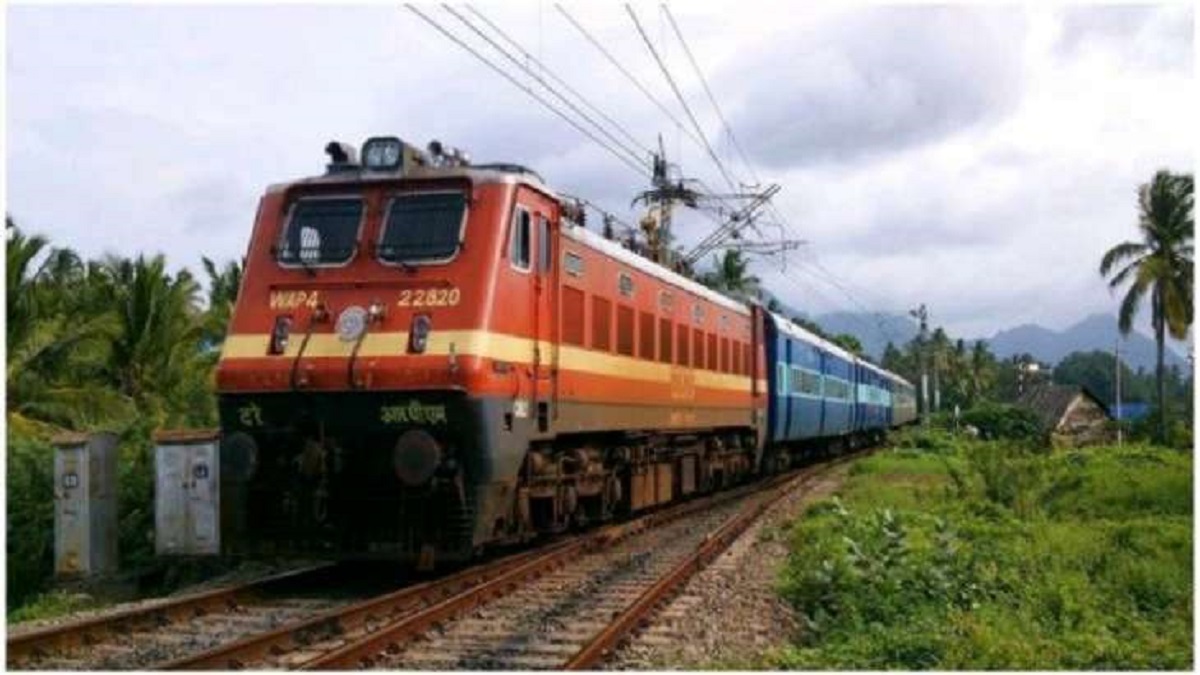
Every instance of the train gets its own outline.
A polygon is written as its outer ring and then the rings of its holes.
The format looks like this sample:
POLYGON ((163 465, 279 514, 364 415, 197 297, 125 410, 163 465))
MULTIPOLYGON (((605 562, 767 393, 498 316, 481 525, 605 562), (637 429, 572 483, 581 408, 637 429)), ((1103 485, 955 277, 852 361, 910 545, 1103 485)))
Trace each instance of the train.
POLYGON ((533 169, 510 163, 472 164, 466 154, 436 142, 424 149, 384 135, 357 147, 331 141, 323 174, 269 186, 260 199, 244 263, 244 274, 216 369, 220 435, 222 545, 231 553, 317 552, 340 557, 386 558, 422 566, 467 561, 490 549, 632 514, 784 470, 805 456, 863 446, 917 416, 911 383, 819 337, 757 303, 730 299, 588 227, 581 203, 554 192, 533 169))

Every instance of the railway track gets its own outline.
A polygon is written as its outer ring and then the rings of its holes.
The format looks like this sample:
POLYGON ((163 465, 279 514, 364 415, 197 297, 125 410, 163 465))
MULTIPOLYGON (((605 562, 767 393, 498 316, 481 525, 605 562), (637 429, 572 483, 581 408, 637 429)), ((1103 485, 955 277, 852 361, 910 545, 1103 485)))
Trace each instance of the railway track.
POLYGON ((727 546, 781 495, 811 480, 846 457, 775 479, 694 500, 621 524, 609 526, 364 600, 265 593, 262 585, 287 585, 319 571, 298 572, 254 584, 189 596, 158 606, 136 610, 137 617, 106 617, 9 638, 9 668, 66 669, 84 668, 177 670, 232 669, 491 669, 596 668, 616 645, 688 579, 727 546))
POLYGON ((179 653, 204 648, 214 642, 248 630, 257 630, 332 606, 340 602, 336 596, 311 594, 311 589, 327 585, 336 575, 336 564, 322 564, 235 585, 165 599, 79 621, 68 622, 8 635, 6 664, 9 669, 29 669, 52 670, 142 668, 179 653))

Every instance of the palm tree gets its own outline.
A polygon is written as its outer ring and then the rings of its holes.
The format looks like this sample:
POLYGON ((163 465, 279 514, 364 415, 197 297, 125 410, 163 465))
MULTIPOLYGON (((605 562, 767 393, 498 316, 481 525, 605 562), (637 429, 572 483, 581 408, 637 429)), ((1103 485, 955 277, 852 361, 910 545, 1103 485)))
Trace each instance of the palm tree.
POLYGON ((120 331, 113 341, 108 374, 110 383, 121 393, 136 401, 164 423, 177 423, 178 397, 184 393, 185 385, 203 370, 200 344, 203 328, 198 298, 199 286, 185 269, 174 276, 166 271, 164 257, 158 255, 148 259, 141 255, 135 260, 110 258, 101 266, 107 281, 106 293, 115 309, 120 331))
POLYGON ((1133 280, 1120 305, 1119 328, 1122 334, 1129 334, 1143 298, 1149 291, 1151 299, 1151 315, 1157 348, 1158 430, 1160 442, 1166 439, 1166 385, 1164 367, 1164 346, 1166 333, 1177 339, 1185 339, 1193 319, 1193 243, 1194 229, 1193 206, 1193 178, 1191 174, 1174 174, 1161 169, 1150 182, 1140 186, 1138 192, 1140 241, 1128 241, 1118 244, 1105 253, 1099 268, 1101 276, 1109 277, 1109 287, 1114 290, 1133 280))
POLYGON ((715 290, 747 298, 755 298, 759 295, 760 287, 760 279, 756 276, 748 274, 749 261, 744 258, 740 250, 733 249, 727 249, 722 257, 714 257, 714 270, 701 276, 701 283, 715 290))
POLYGON ((967 388, 968 404, 972 406, 978 402, 992 386, 996 376, 996 360, 985 341, 979 340, 974 343, 969 359, 967 388))
POLYGON ((220 269, 213 261, 206 257, 202 257, 202 264, 209 279, 208 308, 204 322, 205 332, 205 342, 210 346, 219 347, 224 339, 235 302, 240 289, 243 267, 236 261, 229 261, 220 269))
POLYGON ((9 412, 29 419, 75 428, 85 428, 109 421, 128 418, 132 411, 128 400, 94 381, 91 376, 103 368, 108 344, 116 334, 117 325, 110 311, 101 304, 88 303, 84 270, 77 255, 69 249, 50 249, 40 265, 34 266, 34 262, 46 249, 49 242, 42 236, 26 236, 10 219, 6 219, 7 243, 7 336, 6 390, 9 412))

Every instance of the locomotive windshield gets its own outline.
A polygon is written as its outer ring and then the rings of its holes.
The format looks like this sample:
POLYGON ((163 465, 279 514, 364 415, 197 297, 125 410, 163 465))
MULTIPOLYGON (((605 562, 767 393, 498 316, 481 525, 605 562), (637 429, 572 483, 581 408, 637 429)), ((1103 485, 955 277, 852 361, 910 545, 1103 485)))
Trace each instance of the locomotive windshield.
POLYGON ((454 256, 460 244, 467 198, 463 192, 422 193, 397 195, 390 202, 378 251, 380 259, 385 262, 402 263, 444 260, 454 256))
POLYGON ((311 198, 299 200, 293 206, 278 254, 280 263, 307 266, 345 263, 352 257, 356 249, 364 205, 362 200, 357 198, 311 198))

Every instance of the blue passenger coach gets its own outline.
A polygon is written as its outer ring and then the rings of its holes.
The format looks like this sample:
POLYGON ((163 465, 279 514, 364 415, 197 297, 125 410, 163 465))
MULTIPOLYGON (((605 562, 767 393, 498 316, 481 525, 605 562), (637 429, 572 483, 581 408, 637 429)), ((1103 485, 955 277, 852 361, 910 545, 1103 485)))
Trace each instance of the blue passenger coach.
POLYGON ((839 347, 794 324, 786 318, 767 312, 765 336, 768 364, 768 439, 773 442, 787 442, 846 435, 855 428, 855 357, 839 347))
POLYGON ((895 408, 907 401, 912 388, 906 381, 777 315, 767 312, 764 331, 768 370, 768 441, 774 443, 790 443, 849 436, 852 444, 855 438, 879 437, 886 429, 911 421, 911 416, 895 408))

